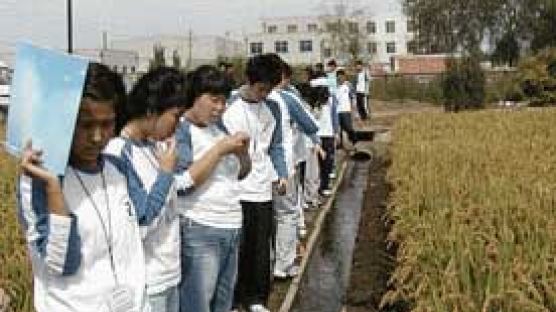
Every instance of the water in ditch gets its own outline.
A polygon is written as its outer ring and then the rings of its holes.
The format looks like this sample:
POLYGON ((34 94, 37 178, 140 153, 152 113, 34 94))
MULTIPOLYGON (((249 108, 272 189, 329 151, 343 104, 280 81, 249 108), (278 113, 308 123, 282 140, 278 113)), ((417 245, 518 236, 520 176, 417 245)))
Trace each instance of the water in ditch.
POLYGON ((327 217, 320 236, 308 264, 307 270, 301 282, 300 288, 291 311, 298 312, 339 312, 343 307, 345 300, 356 237, 358 229, 369 172, 370 162, 370 154, 358 151, 348 163, 344 178, 332 209, 327 217))

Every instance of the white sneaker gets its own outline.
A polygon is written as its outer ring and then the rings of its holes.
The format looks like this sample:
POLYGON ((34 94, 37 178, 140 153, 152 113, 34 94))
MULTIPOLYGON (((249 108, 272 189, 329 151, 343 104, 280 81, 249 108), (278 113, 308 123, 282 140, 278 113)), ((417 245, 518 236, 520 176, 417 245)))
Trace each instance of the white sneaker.
POLYGON ((276 268, 273 273, 274 277, 278 279, 283 279, 290 278, 294 277, 298 275, 300 270, 299 266, 295 265, 293 265, 285 272, 280 270, 276 270, 276 268))
POLYGON ((265 305, 259 304, 255 304, 250 306, 249 305, 248 311, 251 312, 269 312, 271 311, 264 306, 265 305))
POLYGON ((336 178, 336 174, 333 172, 332 171, 329 175, 330 180, 331 179, 335 179, 336 178))
POLYGON ((303 239, 307 236, 307 229, 304 227, 300 227, 299 230, 299 236, 302 240, 303 239))
POLYGON ((273 273, 274 278, 279 279, 286 279, 288 276, 286 272, 279 270, 275 269, 273 273))
POLYGON ((332 195, 332 191, 328 189, 326 189, 322 191, 322 195, 325 196, 330 196, 332 195))
POLYGON ((294 265, 290 267, 287 273, 289 277, 294 277, 298 275, 299 275, 300 269, 301 268, 297 265, 294 265))

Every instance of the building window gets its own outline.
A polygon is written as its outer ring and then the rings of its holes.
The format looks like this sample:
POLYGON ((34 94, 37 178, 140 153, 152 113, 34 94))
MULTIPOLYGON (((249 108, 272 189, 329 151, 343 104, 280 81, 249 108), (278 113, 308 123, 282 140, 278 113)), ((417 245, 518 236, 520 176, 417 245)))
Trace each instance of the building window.
POLYGON ((334 32, 338 30, 338 28, 339 30, 338 23, 333 22, 331 23, 327 23, 326 26, 326 30, 329 32, 334 32))
POLYGON ((297 32, 297 28, 298 29, 297 25, 288 25, 287 28, 288 33, 293 33, 297 32))
POLYGON ((268 25, 267 32, 270 33, 276 33, 277 31, 277 26, 275 25, 270 25, 269 27, 268 25))
POLYGON ((414 40, 412 40, 407 43, 407 49, 408 53, 417 54, 418 49, 417 42, 414 40))
POLYGON ((416 28, 416 24, 414 20, 408 20, 407 23, 407 32, 411 33, 414 32, 415 32, 416 28))
POLYGON ((395 21, 387 21, 386 24, 386 33, 395 33, 395 21))
POLYGON ((386 52, 390 54, 395 53, 396 53, 396 43, 394 42, 387 42, 386 45, 386 52))
POLYGON ((122 72, 123 74, 127 74, 127 66, 123 65, 122 72))
POLYGON ((288 53, 288 42, 286 41, 276 41, 275 44, 275 52, 278 53, 288 53))
POLYGON ((375 42, 368 42, 367 46, 367 50, 369 54, 376 54, 378 50, 377 47, 377 43, 375 42))
POLYGON ((300 41, 300 52, 312 52, 313 50, 312 45, 312 41, 310 40, 304 40, 300 41))
POLYGON ((253 42, 251 43, 250 44, 250 50, 251 54, 255 54, 254 55, 258 54, 262 54, 263 52, 263 43, 261 42, 253 42))
POLYGON ((374 22, 367 22, 367 33, 371 34, 375 34, 377 30, 376 29, 376 23, 374 22))
POLYGON ((135 66, 131 66, 131 73, 135 73, 136 71, 136 67, 135 66))
POLYGON ((118 66, 116 65, 114 65, 112 69, 113 69, 114 72, 117 72, 118 70, 118 66))
POLYGON ((318 28, 317 24, 308 24, 307 27, 308 32, 316 32, 318 28))
POLYGON ((349 22, 348 25, 348 31, 351 33, 357 33, 359 31, 359 27, 358 23, 354 22, 349 22))

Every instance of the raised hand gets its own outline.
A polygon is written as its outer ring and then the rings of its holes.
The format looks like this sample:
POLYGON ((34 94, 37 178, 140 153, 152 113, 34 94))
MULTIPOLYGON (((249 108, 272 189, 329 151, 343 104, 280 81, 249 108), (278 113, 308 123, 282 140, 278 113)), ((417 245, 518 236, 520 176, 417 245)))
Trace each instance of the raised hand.
POLYGON ((43 181, 45 184, 45 189, 47 197, 47 202, 50 213, 66 216, 68 214, 65 208, 64 199, 60 182, 57 176, 42 166, 42 151, 38 150, 33 150, 31 141, 29 140, 25 145, 20 162, 20 167, 23 174, 32 178, 43 181))
POLYGON ((161 170, 168 172, 173 172, 178 160, 177 145, 175 137, 171 137, 162 143, 156 150, 155 155, 159 163, 161 170))

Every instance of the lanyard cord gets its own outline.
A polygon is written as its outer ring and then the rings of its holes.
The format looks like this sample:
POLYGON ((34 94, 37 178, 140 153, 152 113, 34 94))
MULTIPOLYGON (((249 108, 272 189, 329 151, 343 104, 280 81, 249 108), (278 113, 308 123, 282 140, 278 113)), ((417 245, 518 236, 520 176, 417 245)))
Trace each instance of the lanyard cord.
POLYGON ((102 169, 101 174, 102 183, 105 196, 106 207, 107 211, 108 223, 108 230, 96 202, 93 199, 91 194, 89 190, 86 186, 79 173, 71 166, 73 173, 78 180, 80 184, 83 191, 92 205, 101 224, 104 235, 108 249, 110 260, 111 267, 113 275, 116 285, 119 284, 115 266, 113 251, 112 240, 112 233, 111 212, 109 198, 106 181, 104 173, 104 168, 102 169))
POLYGON ((261 106, 264 105, 260 103, 255 105, 259 105, 258 107, 257 114, 257 118, 255 122, 257 125, 256 131, 252 131, 255 129, 251 127, 251 124, 248 115, 248 110, 246 106, 247 105, 251 105, 253 104, 248 104, 246 103, 243 107, 243 111, 247 128, 248 128, 249 134, 253 143, 253 154, 256 155, 258 147, 257 146, 257 141, 258 137, 261 133, 260 126, 260 122, 261 106))

